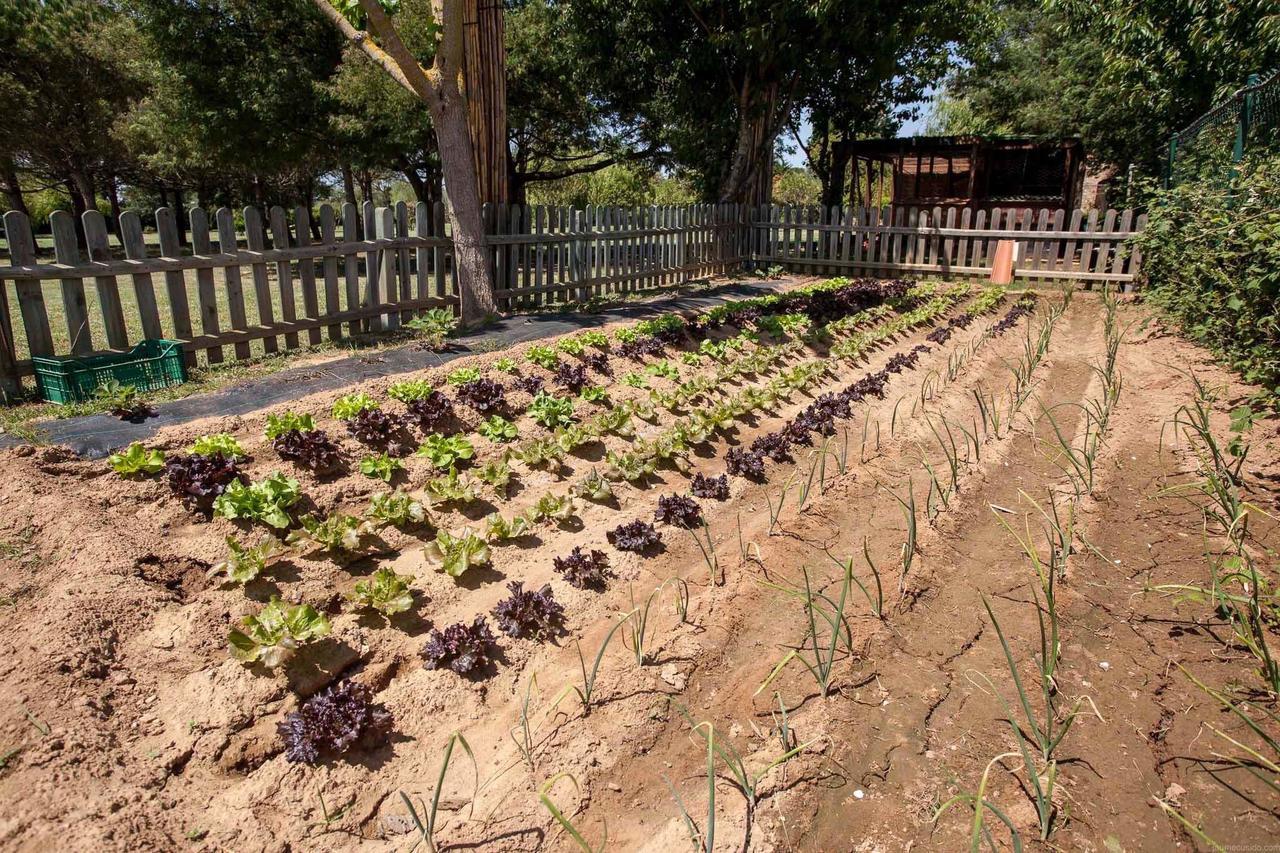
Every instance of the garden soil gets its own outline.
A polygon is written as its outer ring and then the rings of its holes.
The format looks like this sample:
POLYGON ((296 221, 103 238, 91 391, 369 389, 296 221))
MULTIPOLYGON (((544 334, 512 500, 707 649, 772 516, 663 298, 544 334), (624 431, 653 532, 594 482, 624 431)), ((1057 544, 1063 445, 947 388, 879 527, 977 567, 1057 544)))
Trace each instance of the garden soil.
MULTIPOLYGON (((1086 426, 1083 404, 1099 395, 1104 316, 1098 294, 1079 292, 1057 322, 1032 395, 998 436, 981 426, 976 399, 1007 392, 1013 363, 1059 293, 1042 293, 1038 312, 1007 333, 975 345, 1010 302, 923 354, 917 367, 892 376, 885 399, 868 401, 828 444, 825 464, 797 446, 794 463, 769 463, 767 484, 735 479, 727 502, 702 501, 715 557, 707 560, 694 532, 663 526, 663 551, 646 559, 609 549, 604 533, 625 520, 651 519, 659 495, 686 491, 688 473, 722 473, 724 451, 780 426, 811 401, 801 395, 693 456, 690 472, 660 469, 646 487, 619 486, 615 505, 586 504, 569 527, 543 526, 456 582, 425 565, 422 533, 386 532, 378 554, 349 562, 293 557, 242 589, 208 577, 238 528, 187 513, 160 480, 122 481, 103 464, 55 446, 4 449, 0 496, 0 850, 408 850, 422 839, 405 801, 426 814, 450 734, 461 731, 476 760, 454 750, 434 832, 442 848, 513 851, 580 849, 546 808, 552 802, 592 847, 660 851, 691 848, 690 824, 708 829, 707 731, 760 776, 746 797, 723 759, 716 761, 715 850, 964 850, 973 826, 972 795, 986 774, 985 796, 1031 849, 1162 850, 1270 844, 1277 835, 1278 801, 1258 779, 1224 759, 1244 727, 1195 684, 1260 688, 1255 663, 1205 604, 1151 591, 1160 584, 1207 582, 1206 533, 1192 482, 1195 461, 1169 422, 1193 398, 1189 370, 1220 391, 1216 427, 1227 436, 1227 412, 1252 392, 1130 302, 1119 311, 1128 332, 1118 358, 1124 385, 1098 459, 1092 492, 1073 505, 1053 426, 1078 443, 1086 426), (1014 535, 1030 536, 1045 555, 1042 527, 1050 496, 1063 512, 1072 504, 1078 544, 1056 589, 1061 625, 1058 706, 1080 711, 1057 750, 1054 834, 1043 844, 1031 783, 1007 718, 1018 697, 990 608, 1037 708, 1040 581, 1014 535), (431 630, 490 611, 512 580, 553 587, 566 612, 566 632, 547 644, 510 640, 485 679, 425 669, 418 654, 431 630), (346 676, 368 685, 396 721, 390 740, 311 767, 285 761, 276 725, 305 698, 346 676), (335 630, 274 675, 230 660, 225 639, 233 624, 275 595, 327 609, 335 630), (871 593, 848 599, 849 648, 836 662, 826 697, 800 663, 774 668, 806 635, 804 611, 789 590, 804 579, 834 597, 847 558, 871 593), (605 651, 589 715, 572 690, 618 620, 675 577, 688 583, 688 614, 679 620, 673 583, 651 599, 644 667, 616 632, 605 651), (345 607, 342 595, 380 564, 415 577, 415 610, 386 622, 345 607), (607 550, 617 577, 603 594, 565 585, 551 561, 577 545, 607 550), (972 430, 945 501, 930 482, 952 482, 941 425, 972 430), (534 751, 527 761, 516 747, 526 696, 534 751), (910 502, 919 524, 909 570, 902 572, 910 502), (883 581, 883 619, 867 605, 875 590, 869 560, 883 581), (765 771, 777 757, 799 745, 798 755, 765 771)), ((278 460, 261 433, 275 407, 162 428, 150 445, 177 453, 200 433, 234 432, 248 449, 254 479, 279 469, 298 477, 315 512, 358 511, 376 487, 356 472, 320 481, 278 460)), ((449 517, 452 528, 525 505, 602 463, 602 451, 569 457, 563 473, 525 472, 508 501, 449 517)), ((1259 420, 1244 475, 1259 509, 1279 513, 1280 447, 1275 420, 1259 420)), ((825 390, 836 390, 925 340, 926 327, 883 344, 825 390)), ((346 388, 321 390, 288 405, 311 413, 357 459, 358 447, 326 413, 346 388)), ((1250 532, 1261 554, 1280 543, 1272 523, 1260 513, 1250 532)), ((1010 847, 1010 830, 988 809, 984 821, 997 847, 1010 847)), ((419 489, 432 474, 413 459, 400 488, 419 489)), ((391 379, 375 377, 359 388, 380 397, 391 379)), ((641 393, 616 381, 614 400, 641 393)))

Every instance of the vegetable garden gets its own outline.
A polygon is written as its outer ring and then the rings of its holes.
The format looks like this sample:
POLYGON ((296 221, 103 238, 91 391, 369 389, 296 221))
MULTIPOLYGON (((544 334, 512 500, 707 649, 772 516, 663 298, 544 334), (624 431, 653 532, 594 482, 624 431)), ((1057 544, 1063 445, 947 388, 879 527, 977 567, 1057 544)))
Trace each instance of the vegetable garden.
POLYGON ((349 849, 375 842, 397 849, 837 849, 1218 846, 1273 838, 1280 756, 1271 566, 1279 459, 1273 427, 1240 403, 1248 391, 1112 293, 1025 292, 942 282, 832 279, 704 310, 580 332, 262 411, 175 427, 96 462, 50 447, 4 451, 10 476, 0 489, 6 607, 2 789, 14 810, 0 836, 17 847, 349 849))

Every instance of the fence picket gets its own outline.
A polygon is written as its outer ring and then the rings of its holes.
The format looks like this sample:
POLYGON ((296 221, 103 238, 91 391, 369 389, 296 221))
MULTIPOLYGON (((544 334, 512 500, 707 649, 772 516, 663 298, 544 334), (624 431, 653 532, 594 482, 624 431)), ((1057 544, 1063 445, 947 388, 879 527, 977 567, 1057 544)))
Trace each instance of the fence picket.
MULTIPOLYGON (((203 334, 216 336, 221 332, 213 270, 208 267, 201 267, 196 269, 197 283, 197 296, 203 334)), ((208 218, 203 209, 193 208, 188 211, 188 215, 193 253, 198 256, 206 256, 212 254, 208 218)), ((221 347, 209 347, 206 351, 206 357, 211 365, 223 362, 223 352, 221 347)))
MULTIPOLYGON (((266 262, 256 262, 251 264, 256 306, 260 324, 271 329, 275 325, 273 299, 269 284, 268 270, 266 262)), ((247 246, 250 251, 261 252, 265 250, 265 237, 261 215, 256 207, 246 206, 243 211, 247 246)), ((264 351, 269 354, 279 351, 277 336, 271 335, 263 338, 264 351)))
MULTIPOLYGON (((357 252, 348 252, 343 255, 344 281, 347 312, 363 307, 359 277, 359 257, 357 252)), ((354 203, 346 202, 342 207, 343 236, 344 242, 353 242, 359 238, 359 214, 354 203)), ((349 334, 354 336, 361 333, 366 324, 363 319, 352 319, 348 325, 349 334)))
MULTIPOLYGON (((281 319, 288 324, 296 321, 296 299, 293 281, 291 262, 287 257, 276 262, 277 287, 281 302, 281 319)), ((272 207, 269 212, 269 217, 273 248, 277 250, 288 249, 290 242, 290 230, 284 209, 278 205, 272 207)), ((297 348, 300 344, 298 333, 294 331, 284 333, 286 348, 297 348)))
MULTIPOLYGON (((95 288, 97 292, 108 344, 114 350, 127 350, 130 344, 119 293, 118 280, 114 274, 94 275, 95 288)), ((107 262, 112 259, 105 219, 99 210, 88 210, 81 216, 90 261, 107 262)))
MULTIPOLYGON (((339 314, 341 310, 339 295, 338 272, 337 267, 338 260, 336 255, 326 254, 323 260, 323 268, 325 303, 324 316, 339 314)), ((336 244, 336 221, 334 209, 330 204, 326 203, 320 206, 320 220, 321 242, 326 245, 336 244)), ((331 342, 340 341, 342 334, 341 324, 332 324, 327 327, 327 339, 331 342)))
MULTIPOLYGON (((236 264, 229 264, 223 267, 224 286, 227 296, 230 328, 238 332, 246 332, 248 328, 240 266, 236 264)), ((232 211, 223 206, 215 212, 215 224, 217 232, 219 252, 223 254, 236 254, 239 249, 232 211)), ((240 341, 234 344, 235 358, 245 359, 250 357, 250 345, 248 341, 240 341)), ((187 308, 185 283, 179 270, 176 285, 180 288, 182 308, 185 314, 187 308)), ((181 339, 190 339, 192 335, 189 318, 185 324, 185 332, 180 330, 177 335, 181 339)), ((173 299, 174 283, 169 281, 170 298, 173 299)), ((176 226, 173 230, 172 240, 177 241, 176 226)), ((178 323, 176 307, 174 313, 175 327, 178 323)), ((189 358, 195 353, 188 353, 189 358)))
MULTIPOLYGON (((302 293, 304 317, 308 319, 318 319, 319 315, 318 297, 314 258, 298 258, 298 274, 302 293)), ((297 248, 308 248, 311 244, 310 211, 305 206, 296 206, 294 212, 295 234, 297 248)), ((307 331, 309 344, 316 345, 321 342, 321 329, 315 326, 307 331)))
MULTIPOLYGON (((61 282, 61 294, 64 314, 70 342, 71 355, 84 355, 93 352, 92 331, 89 322, 87 303, 82 278, 63 278, 61 282)), ((55 256, 58 263, 74 266, 82 263, 73 214, 60 210, 52 213, 49 218, 55 249, 55 256)))

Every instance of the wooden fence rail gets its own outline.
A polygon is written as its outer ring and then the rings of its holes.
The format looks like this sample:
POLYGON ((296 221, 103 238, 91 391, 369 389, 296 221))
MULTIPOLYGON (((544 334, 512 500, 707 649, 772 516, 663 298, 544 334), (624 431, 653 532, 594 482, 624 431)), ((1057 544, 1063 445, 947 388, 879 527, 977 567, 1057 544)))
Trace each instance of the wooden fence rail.
MULTIPOLYGON (((123 350, 145 337, 183 340, 188 364, 239 360, 398 327, 428 308, 459 305, 443 205, 377 207, 367 204, 292 209, 189 210, 190 234, 184 245, 173 210, 156 210, 154 233, 145 233, 138 213, 122 214, 112 242, 104 216, 91 209, 78 224, 65 210, 51 215, 49 236, 40 247, 24 214, 10 211, 2 218, 9 265, 0 265, 0 386, 11 392, 32 370, 31 356, 80 355, 123 350)), ((1015 239, 1021 248, 1016 275, 1033 283, 1061 279, 1133 283, 1141 260, 1123 248, 1146 220, 1130 211, 996 211, 832 208, 719 204, 639 207, 486 206, 484 213, 499 306, 504 312, 597 297, 610 298, 741 269, 748 264, 816 274, 988 276, 998 240, 1015 239)))

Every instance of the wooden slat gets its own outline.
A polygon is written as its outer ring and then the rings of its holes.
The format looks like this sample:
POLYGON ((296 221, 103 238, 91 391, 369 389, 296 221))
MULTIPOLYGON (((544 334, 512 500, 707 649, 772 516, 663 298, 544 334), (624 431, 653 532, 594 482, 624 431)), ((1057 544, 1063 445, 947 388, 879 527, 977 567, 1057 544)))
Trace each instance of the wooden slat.
MULTIPOLYGON (((164 333, 161 323, 151 274, 143 272, 132 275, 133 285, 144 337, 154 339, 164 338, 164 333)), ((121 215, 119 222, 120 237, 127 257, 134 260, 142 260, 146 258, 146 250, 141 219, 136 212, 126 212, 121 215)))
MULTIPOLYGON (((338 279, 338 257, 334 255, 326 255, 323 261, 323 271, 325 302, 323 317, 330 318, 342 312, 338 279)), ((336 217, 333 207, 326 202, 320 206, 320 218, 321 240, 325 243, 336 243, 336 217)), ((331 342, 339 341, 342 336, 342 326, 338 323, 331 323, 327 328, 326 337, 331 342)))
MULTIPOLYGON (((429 292, 428 278, 430 262, 430 250, 425 246, 420 246, 415 249, 416 283, 415 294, 416 298, 425 298, 429 292)), ((430 207, 424 202, 418 201, 415 206, 414 219, 414 234, 421 238, 429 237, 430 227, 430 207)))
MULTIPOLYGON (((1129 259, 1127 272, 1131 276, 1131 280, 1135 283, 1141 279, 1142 274, 1141 269, 1142 255, 1140 247, 1135 244, 1130 244, 1131 252, 1129 259)), ((1145 213, 1140 213, 1135 222, 1136 230, 1141 231, 1145 230, 1147 223, 1148 215, 1145 213)), ((1126 285, 1125 290, 1129 290, 1133 288, 1126 285)))
MULTIPOLYGON (((34 356, 54 356, 54 338, 49 328, 49 312, 45 308, 45 293, 37 279, 17 279, 13 284, 18 293, 18 311, 27 334, 27 351, 34 356)), ((36 263, 36 239, 31 232, 31 223, 21 210, 10 210, 4 216, 4 226, 5 240, 9 242, 9 259, 13 266, 30 266, 36 263)))
MULTIPOLYGON (((413 289, 410 250, 405 246, 400 246, 397 251, 397 262, 399 278, 400 301, 409 301, 413 299, 413 289)), ((396 204, 395 210, 396 222, 396 239, 408 238, 410 229, 408 207, 405 202, 401 201, 396 204)), ((404 309, 400 316, 401 323, 411 320, 413 316, 412 310, 404 309)))
MULTIPOLYGON (((303 313, 307 319, 319 318, 319 304, 314 259, 303 259, 298 261, 298 271, 303 300, 303 313)), ((296 206, 294 212, 296 242, 298 247, 305 248, 311 244, 310 212, 305 206, 296 206)), ((321 343, 321 332, 319 328, 308 329, 308 341, 312 346, 321 343)))
MULTIPOLYGON (((447 255, 442 243, 438 244, 433 253, 433 267, 436 279, 435 294, 438 299, 451 295, 457 296, 447 278, 446 271, 447 255)), ((443 202, 438 201, 433 203, 433 237, 446 238, 445 219, 445 214, 443 202)))
MULTIPOLYGON (((194 336, 185 273, 182 269, 168 269, 164 271, 166 292, 169 302, 175 337, 179 340, 189 340, 194 336)), ((182 248, 178 233, 176 218, 173 211, 166 207, 160 207, 155 213, 160 252, 162 257, 178 259, 182 257, 182 248)), ((195 352, 186 352, 187 367, 195 366, 195 352)))
MULTIPOLYGON (((125 323, 116 275, 96 275, 94 279, 109 348, 115 350, 127 350, 130 345, 127 327, 125 323)), ((109 237, 104 216, 98 210, 87 210, 81 217, 90 259, 96 261, 105 261, 110 259, 109 237)))
MULTIPOLYGON (((201 268, 196 270, 197 278, 197 295, 203 334, 216 336, 220 331, 220 323, 213 270, 209 268, 201 268)), ((212 252, 208 219, 204 211, 198 208, 192 208, 189 212, 189 218, 193 252, 208 255, 212 252)), ((207 357, 210 364, 222 363, 223 359, 222 348, 212 347, 207 350, 207 357)))
MULTIPOLYGON (((389 305, 397 302, 397 254, 395 250, 383 250, 378 253, 380 270, 377 276, 383 287, 381 294, 383 298, 382 304, 389 305)), ((376 234, 379 239, 392 239, 395 235, 395 222, 393 209, 389 207, 378 207, 375 212, 375 222, 376 234)), ((384 315, 385 327, 390 330, 399 329, 400 319, 398 311, 390 311, 384 315)))
MULTIPOLYGON (((1067 241, 1063 253, 1063 263, 1062 268, 1068 270, 1078 270, 1076 252, 1078 244, 1076 239, 1072 238, 1067 241)), ((1069 222, 1068 230, 1074 232, 1080 231, 1083 212, 1077 208, 1072 211, 1069 222)))
MULTIPOLYGON (((376 246, 365 253, 365 284, 361 301, 362 306, 377 306, 382 304, 381 261, 380 252, 376 246)), ((375 239, 377 232, 377 214, 372 201, 365 200, 362 207, 363 229, 366 241, 375 239)), ((366 321, 365 330, 372 332, 380 332, 383 328, 383 321, 380 316, 372 315, 366 321)))
MULTIPOLYGON (((331 317, 297 320, 290 322, 280 322, 271 327, 252 327, 248 330, 223 332, 216 337, 199 336, 185 346, 192 348, 199 348, 254 340, 267 336, 276 336, 283 333, 294 334, 336 322, 343 323, 386 312, 386 305, 359 308, 354 311, 344 311, 331 317)), ((416 299, 410 301, 406 306, 406 310, 418 310, 433 307, 451 306, 456 308, 457 300, 452 297, 440 299, 433 296, 422 300, 416 299)))
MULTIPOLYGON (((260 324, 266 328, 274 325, 274 308, 266 263, 252 263, 251 268, 254 285, 256 308, 260 324)), ((265 238, 261 213, 254 207, 248 206, 243 209, 247 247, 252 251, 262 251, 265 247, 265 238)), ((263 337, 264 351, 269 354, 279 352, 278 340, 273 336, 263 337)))
MULTIPOLYGON (((92 331, 89 322, 87 303, 82 278, 62 278, 61 283, 61 294, 71 353, 75 355, 83 355, 93 352, 92 331)), ((73 215, 65 210, 53 211, 49 218, 57 261, 62 264, 76 265, 81 262, 79 246, 73 215)))
MULTIPOLYGON (((227 299, 230 327, 234 330, 244 330, 249 326, 245 304, 243 283, 240 265, 232 264, 223 267, 223 280, 227 299)), ((233 213, 229 208, 221 207, 215 213, 215 223, 218 241, 219 251, 223 253, 236 253, 238 249, 238 242, 233 213)), ((248 341, 235 344, 235 358, 246 359, 252 355, 248 341)), ((191 333, 188 327, 185 339, 190 339, 191 333)))
MULTIPOLYGON (((280 295, 281 319, 287 323, 293 323, 297 318, 297 305, 291 263, 286 257, 276 262, 277 291, 280 295)), ((290 231, 285 210, 277 205, 270 208, 269 217, 273 246, 278 250, 287 249, 290 245, 290 231)), ((296 348, 301 344, 297 332, 286 332, 285 337, 286 348, 296 348)))
MULTIPOLYGON (((1113 257, 1110 272, 1113 274, 1119 274, 1124 271, 1125 263, 1125 252, 1122 244, 1116 243, 1113 247, 1113 257)), ((1133 218, 1133 213, 1132 209, 1124 209, 1121 213, 1118 224, 1118 231, 1129 231, 1133 218)))
MULTIPOLYGON (((343 253, 344 282, 346 299, 345 312, 352 312, 362 307, 362 303, 359 276, 359 259, 357 251, 343 253)), ((350 242, 359 232, 359 215, 355 204, 348 202, 342 205, 342 215, 344 242, 350 242)), ((360 334, 363 328, 363 320, 355 317, 350 323, 348 331, 353 336, 360 334)))

